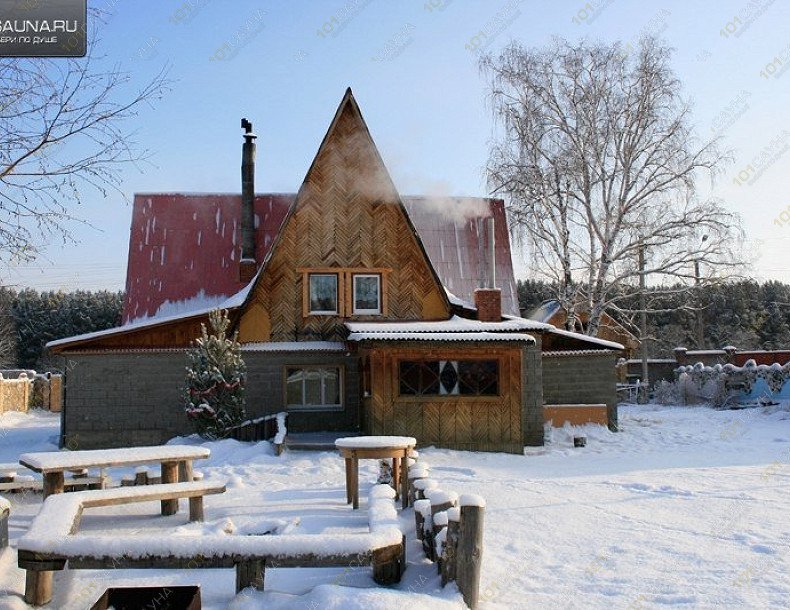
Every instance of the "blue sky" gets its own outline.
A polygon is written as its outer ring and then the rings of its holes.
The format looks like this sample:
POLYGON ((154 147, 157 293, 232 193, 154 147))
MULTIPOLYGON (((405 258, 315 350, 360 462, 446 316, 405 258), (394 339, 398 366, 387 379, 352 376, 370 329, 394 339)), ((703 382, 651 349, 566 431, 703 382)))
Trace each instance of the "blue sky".
MULTIPOLYGON (((483 173, 492 126, 485 81, 479 74, 473 45, 484 41, 493 52, 515 39, 533 47, 546 44, 554 35, 575 39, 635 41, 642 32, 656 33, 675 48, 674 66, 694 107, 694 117, 701 137, 721 132, 735 159, 714 189, 702 184, 702 196, 714 195, 743 216, 755 278, 790 280, 790 223, 782 222, 790 200, 785 186, 790 169, 790 3, 768 0, 671 2, 623 0, 571 1, 429 0, 394 2, 383 0, 346 0, 270 2, 205 0, 160 1, 102 0, 90 3, 109 12, 99 51, 131 73, 139 84, 168 63, 176 83, 164 100, 142 114, 137 125, 137 142, 154 153, 152 165, 124 170, 122 190, 130 200, 134 192, 238 192, 242 115, 253 121, 258 138, 257 192, 296 192, 346 88, 351 86, 399 190, 405 194, 487 195, 483 173)), ((91 193, 76 212, 93 226, 73 226, 78 245, 49 244, 35 263, 0 270, 0 282, 43 289, 116 289, 124 286, 131 206, 117 193, 104 199, 91 193)))

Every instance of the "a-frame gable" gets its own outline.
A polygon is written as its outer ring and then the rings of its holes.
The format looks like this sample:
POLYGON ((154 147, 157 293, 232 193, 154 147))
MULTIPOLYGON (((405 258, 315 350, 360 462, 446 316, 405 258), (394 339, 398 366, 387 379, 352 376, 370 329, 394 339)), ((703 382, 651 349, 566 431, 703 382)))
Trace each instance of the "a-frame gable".
MULTIPOLYGON (((305 269, 370 269, 383 274, 385 313, 374 319, 433 320, 449 318, 451 309, 446 294, 373 141, 352 92, 348 89, 323 140, 275 242, 257 277, 255 285, 244 307, 239 326, 241 341, 286 341, 336 338, 342 334, 342 318, 335 316, 304 316, 305 269)), ((340 287, 340 299, 350 299, 350 280, 340 287)))

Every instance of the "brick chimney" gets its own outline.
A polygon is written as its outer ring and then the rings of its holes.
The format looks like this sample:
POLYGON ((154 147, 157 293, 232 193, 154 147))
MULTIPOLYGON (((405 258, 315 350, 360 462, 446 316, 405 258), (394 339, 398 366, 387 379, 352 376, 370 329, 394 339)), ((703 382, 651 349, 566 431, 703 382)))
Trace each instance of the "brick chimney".
POLYGON ((500 322, 502 318, 501 295, 501 290, 495 287, 496 279, 494 217, 487 218, 486 229, 488 245, 488 269, 486 286, 476 289, 474 293, 474 297, 478 320, 482 322, 500 322))
POLYGON ((477 317, 480 322, 501 322, 501 290, 494 288, 475 289, 474 295, 475 305, 477 309, 477 317))
POLYGON ((242 154, 241 174, 242 182, 241 211, 241 241, 242 249, 239 270, 239 281, 245 284, 249 283, 255 275, 257 268, 255 239, 254 192, 254 178, 256 147, 255 140, 257 136, 252 131, 252 123, 245 118, 241 119, 241 127, 245 130, 242 154))

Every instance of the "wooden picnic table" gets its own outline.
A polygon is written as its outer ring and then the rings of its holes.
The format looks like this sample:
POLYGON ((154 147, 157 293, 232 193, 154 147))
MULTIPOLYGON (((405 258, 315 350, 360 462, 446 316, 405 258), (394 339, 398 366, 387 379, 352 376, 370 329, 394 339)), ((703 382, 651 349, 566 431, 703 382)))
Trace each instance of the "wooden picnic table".
POLYGON ((361 436, 357 437, 345 437, 336 440, 335 445, 345 460, 347 502, 352 504, 353 509, 359 509, 359 459, 392 459, 392 471, 397 500, 399 494, 404 510, 408 505, 408 458, 410 453, 416 445, 416 439, 412 437, 390 436, 361 436), (400 491, 397 487, 400 482, 400 491))
MULTIPOLYGON (((43 477, 43 495, 45 500, 49 495, 64 493, 65 471, 77 471, 88 468, 124 467, 152 463, 159 463, 161 468, 161 484, 184 482, 191 482, 193 477, 192 461, 198 459, 204 459, 210 457, 210 449, 191 446, 167 445, 115 449, 25 453, 20 456, 19 463, 31 470, 41 473, 43 477)), ((178 510, 178 500, 167 499, 161 502, 162 515, 176 514, 178 510)))

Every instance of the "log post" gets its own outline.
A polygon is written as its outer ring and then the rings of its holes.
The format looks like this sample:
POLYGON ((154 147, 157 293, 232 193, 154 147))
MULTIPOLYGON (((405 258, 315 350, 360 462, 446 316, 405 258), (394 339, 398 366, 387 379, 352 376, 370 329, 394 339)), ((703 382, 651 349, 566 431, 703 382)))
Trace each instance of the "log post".
POLYGON ((58 471, 56 472, 46 472, 43 476, 43 497, 44 501, 50 495, 63 493, 65 480, 63 471, 58 471))
POLYGON ((455 492, 449 492, 438 489, 426 490, 426 496, 430 503, 430 507, 432 519, 432 523, 430 529, 425 533, 427 534, 423 541, 426 554, 431 561, 437 561, 435 541, 435 529, 433 523, 433 517, 438 513, 443 512, 455 506, 457 502, 458 497, 455 492))
POLYGON ((406 509, 409 505, 409 482, 407 474, 408 474, 408 458, 405 451, 405 453, 400 459, 400 475, 399 479, 396 479, 396 485, 400 484, 400 493, 402 505, 402 509, 406 509))
POLYGON ((401 488, 400 483, 400 463, 398 457, 393 457, 391 464, 391 484, 394 489, 396 494, 395 499, 396 501, 400 499, 400 492, 401 488))
POLYGON ((460 511, 457 507, 447 511, 448 518, 447 533, 443 551, 441 566, 442 586, 446 585, 451 581, 456 580, 456 572, 457 550, 460 527, 460 511))
POLYGON ((352 504, 352 479, 353 469, 352 460, 349 458, 345 458, 345 468, 346 484, 347 504, 352 504))
POLYGON ((0 551, 8 546, 9 540, 9 536, 8 523, 10 514, 10 510, 8 507, 0 506, 0 551))
MULTIPOLYGON (((178 462, 161 462, 161 480, 163 484, 175 483, 178 482, 178 462)), ((165 516, 170 515, 175 515, 178 511, 178 499, 172 500, 161 500, 161 514, 165 516)))
POLYGON ((400 581, 402 571, 401 560, 403 553, 403 544, 401 544, 374 550, 372 556, 373 578, 376 583, 382 585, 391 585, 400 581))
POLYGON ((260 591, 264 590, 265 572, 265 561, 252 559, 242 561, 236 564, 236 592, 238 593, 248 587, 252 587, 260 591))
POLYGON ((414 479, 412 484, 414 497, 417 500, 425 498, 425 492, 438 488, 438 482, 433 479, 428 478, 414 479))
POLYGON ((178 466, 179 472, 179 482, 193 482, 193 464, 191 460, 183 460, 185 461, 180 461, 178 466))
POLYGON ((52 599, 53 571, 39 571, 26 569, 25 603, 35 606, 40 606, 49 603, 52 599))
POLYGON ((203 496, 198 496, 189 498, 189 518, 190 522, 200 522, 204 521, 203 496))
POLYGON ((459 539, 457 548, 456 577, 456 582, 466 604, 473 610, 478 607, 483 546, 483 532, 485 505, 483 499, 476 496, 465 496, 461 498, 459 539))
POLYGON ((359 460, 354 453, 352 460, 352 508, 355 510, 359 508, 359 460))
POLYGON ((430 501, 426 499, 416 500, 414 504, 415 526, 416 535, 417 539, 421 541, 424 540, 425 520, 425 516, 430 514, 430 501))

